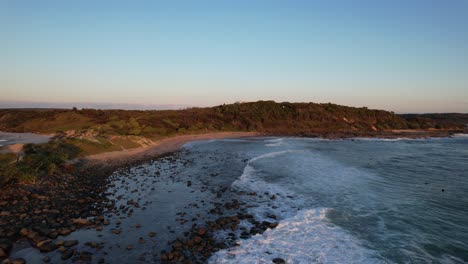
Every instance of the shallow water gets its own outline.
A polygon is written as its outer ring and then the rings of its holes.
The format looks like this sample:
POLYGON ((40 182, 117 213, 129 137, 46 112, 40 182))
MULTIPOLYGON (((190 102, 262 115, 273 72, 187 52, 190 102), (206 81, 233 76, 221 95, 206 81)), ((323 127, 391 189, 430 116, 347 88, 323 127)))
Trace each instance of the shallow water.
MULTIPOLYGON (((82 244, 87 241, 103 242, 103 248, 94 252, 93 261, 103 257, 110 263, 145 263, 159 262, 159 256, 152 255, 170 247, 166 244, 193 226, 214 218, 209 212, 215 202, 222 203, 234 198, 249 205, 248 211, 259 219, 270 220, 272 213, 278 217, 279 227, 238 242, 238 246, 218 252, 209 259, 209 263, 271 263, 272 259, 279 257, 290 263, 463 263, 468 261, 468 137, 460 136, 455 138, 404 140, 365 139, 343 140, 330 140, 291 138, 263 138, 216 140, 188 143, 176 156, 158 160, 113 174, 115 186, 109 187, 109 198, 118 198, 118 205, 127 206, 127 201, 137 201, 138 207, 128 206, 133 213, 107 214, 112 223, 101 232, 91 229, 79 230, 65 239, 80 239, 79 250, 93 251, 82 244), (255 192, 259 195, 238 195, 239 191, 255 192), (117 228, 123 231, 119 236, 111 232, 117 228), (147 237, 150 231, 158 233, 154 238, 147 237), (144 244, 137 243, 140 237, 146 239, 144 244), (125 248, 129 245, 133 246, 131 252, 125 248), (134 226, 141 223, 140 229, 134 226)), ((38 259, 36 249, 16 247, 14 256, 24 256, 33 262, 38 259)), ((216 236, 223 240, 227 235, 220 231, 216 236)), ((58 262, 60 256, 54 252, 51 257, 58 262)))

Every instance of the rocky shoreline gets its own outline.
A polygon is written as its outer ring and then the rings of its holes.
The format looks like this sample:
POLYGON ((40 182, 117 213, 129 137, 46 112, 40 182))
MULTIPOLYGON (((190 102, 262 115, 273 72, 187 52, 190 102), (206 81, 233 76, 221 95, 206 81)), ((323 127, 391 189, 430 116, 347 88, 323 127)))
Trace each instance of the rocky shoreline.
MULTIPOLYGON (((52 240, 60 236, 65 236, 84 226, 98 226, 106 223, 102 214, 104 208, 106 177, 109 170, 100 170, 72 165, 67 165, 60 174, 33 185, 16 185, 3 188, 0 197, 0 203, 2 210, 0 214, 0 258, 7 259, 2 262, 9 263, 7 258, 15 242, 27 240, 33 246, 37 248, 42 252, 48 252, 58 249, 62 244, 52 240)), ((21 263, 21 260, 13 261, 11 263, 21 263)), ((64 245, 71 247, 69 242, 64 245)))
MULTIPOLYGON (((33 185, 19 185, 3 188, 0 197, 0 258, 2 263, 26 263, 22 258, 12 259, 8 258, 15 243, 25 242, 45 253, 56 251, 60 252, 61 259, 75 262, 88 263, 92 262, 107 263, 105 258, 94 259, 91 250, 77 250, 76 245, 84 242, 73 239, 66 240, 66 236, 79 229, 95 229, 98 233, 111 224, 116 226, 112 230, 113 235, 119 235, 122 230, 119 221, 111 222, 105 214, 131 215, 134 210, 144 210, 144 206, 133 200, 126 201, 126 205, 117 206, 117 201, 108 197, 108 188, 113 184, 112 173, 117 170, 125 170, 158 159, 165 158, 174 163, 177 159, 177 154, 170 153, 157 157, 144 156, 129 161, 109 164, 80 161, 63 167, 60 174, 33 185)), ((275 214, 268 216, 271 221, 259 221, 246 212, 248 206, 234 198, 223 203, 213 202, 209 212, 212 216, 209 220, 193 225, 180 236, 169 242, 169 249, 153 253, 153 258, 159 262, 180 263, 203 263, 215 252, 235 245, 237 239, 246 239, 253 235, 262 233, 269 228, 275 228, 278 224, 275 214), (213 235, 220 231, 226 232, 227 236, 222 242, 213 235), (248 222, 250 227, 240 226, 241 221, 248 222)), ((87 241, 83 243, 89 248, 99 250, 103 245, 94 241, 87 241)), ((138 244, 144 244, 146 239, 157 236, 156 232, 149 232, 147 237, 139 237, 138 244)), ((180 212, 179 217, 175 222, 188 223, 184 212, 180 212)), ((217 190, 216 195, 220 197, 232 191, 225 189, 217 190)), ((235 193, 234 196, 256 196, 258 193, 235 193)), ((52 260, 45 254, 41 262, 47 263, 52 260)), ((274 259, 272 263, 285 263, 280 259, 274 259)), ((127 250, 131 251, 135 245, 128 245, 127 250)), ((265 194, 274 201, 275 195, 265 194)), ((185 182, 188 186, 193 183, 189 180, 185 182)), ((333 138, 339 138, 335 132, 333 138)))

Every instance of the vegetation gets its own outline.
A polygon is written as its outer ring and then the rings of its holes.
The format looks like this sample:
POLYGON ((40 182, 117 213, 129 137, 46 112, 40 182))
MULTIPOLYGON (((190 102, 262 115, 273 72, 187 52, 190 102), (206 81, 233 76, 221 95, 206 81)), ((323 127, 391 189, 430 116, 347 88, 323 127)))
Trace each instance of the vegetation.
POLYGON ((150 138, 166 137, 176 134, 182 134, 212 131, 235 131, 284 132, 297 133, 315 131, 335 130, 346 131, 365 131, 376 129, 408 128, 407 124, 405 119, 390 112, 370 109, 349 107, 332 104, 298 103, 276 103, 272 101, 261 101, 249 103, 239 103, 208 108, 193 108, 181 110, 149 111, 84 109, 80 110, 54 109, 47 110, 27 109, 10 109, 0 110, 0 131, 53 133, 69 131, 92 130, 104 136, 109 135, 132 135, 150 138))
POLYGON ((468 114, 456 113, 441 113, 437 114, 407 114, 401 115, 408 123, 409 127, 412 129, 427 129, 431 128, 442 129, 463 129, 466 124, 468 124, 468 114))
POLYGON ((273 101, 257 101, 259 102, 238 103, 207 108, 192 108, 180 110, 148 111, 81 109, 0 109, 0 131, 20 132, 52 133, 57 136, 51 143, 36 145, 25 145, 24 155, 19 161, 13 154, 0 155, 0 184, 13 181, 32 181, 56 173, 57 169, 68 159, 83 155, 137 147, 149 140, 158 139, 175 135, 201 133, 219 131, 255 131, 270 134, 293 135, 304 135, 327 132, 361 132, 382 131, 396 129, 463 129, 468 120, 468 114, 447 114, 397 115, 388 111, 342 106, 329 103, 324 104, 308 103, 277 103, 273 101))
POLYGON ((43 144, 28 144, 23 147, 24 154, 20 158, 13 154, 0 154, 0 186, 15 182, 33 182, 37 180, 41 180, 47 176, 51 176, 55 174, 62 165, 64 165, 67 160, 77 157, 80 152, 80 149, 74 145, 56 140, 43 144))

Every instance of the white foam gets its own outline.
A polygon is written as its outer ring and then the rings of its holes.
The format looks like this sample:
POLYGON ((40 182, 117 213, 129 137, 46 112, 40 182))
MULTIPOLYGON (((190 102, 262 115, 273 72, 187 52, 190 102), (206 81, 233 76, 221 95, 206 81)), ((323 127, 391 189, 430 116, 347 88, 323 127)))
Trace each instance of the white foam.
POLYGON ((282 146, 283 144, 284 139, 282 138, 274 138, 276 139, 271 139, 263 141, 266 143, 265 146, 270 147, 275 147, 282 146))
POLYGON ((246 240, 239 241, 239 246, 217 252, 208 261, 208 263, 272 263, 273 258, 282 258, 288 263, 376 263, 383 262, 376 258, 374 252, 364 247, 360 241, 342 229, 331 224, 326 219, 326 213, 332 209, 321 208, 316 209, 302 210, 295 216, 289 219, 283 221, 274 229, 269 229, 260 235, 256 235, 246 240))
POLYGON ((390 142, 406 140, 418 140, 418 138, 372 138, 358 137, 354 137, 356 138, 351 138, 352 140, 361 141, 379 141, 390 142))
POLYGON ((457 138, 468 138, 468 134, 460 133, 458 133, 453 135, 450 137, 457 138))
MULTIPOLYGON (((303 197, 287 187, 287 185, 265 180, 262 171, 256 171, 256 162, 284 155, 301 153, 305 151, 300 149, 271 152, 251 159, 247 163, 242 174, 231 186, 237 190, 258 192, 257 196, 246 197, 246 202, 250 205, 248 209, 250 214, 260 221, 275 221, 269 218, 269 214, 274 214, 280 222, 277 228, 265 232, 261 235, 257 235, 245 240, 241 240, 239 246, 218 252, 210 259, 208 263, 272 263, 272 259, 279 257, 290 263, 379 263, 378 259, 372 256, 376 253, 364 247, 359 240, 345 230, 331 224, 326 218, 326 214, 330 209, 321 208, 315 209, 304 209, 306 199, 310 203, 313 197, 303 197), (275 195, 277 199, 271 199, 271 195, 275 195), (269 195, 264 195, 265 191, 269 195)), ((345 167, 320 156, 308 154, 307 157, 313 160, 315 172, 320 175, 319 171, 333 168, 337 175, 347 175, 345 167)), ((324 180, 331 178, 327 173, 328 177, 317 177, 324 180)), ((320 184, 326 187, 327 182, 320 184)), ((308 172, 311 167, 307 167, 308 172)))

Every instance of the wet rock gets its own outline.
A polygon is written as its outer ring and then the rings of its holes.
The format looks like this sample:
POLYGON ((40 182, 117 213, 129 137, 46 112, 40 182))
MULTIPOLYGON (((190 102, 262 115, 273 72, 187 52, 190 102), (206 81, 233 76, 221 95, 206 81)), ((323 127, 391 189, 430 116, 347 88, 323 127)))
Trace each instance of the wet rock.
POLYGON ((19 233, 21 233, 19 234, 26 237, 27 236, 29 232, 26 228, 22 228, 19 233))
POLYGON ((65 236, 71 233, 71 230, 67 228, 62 228, 64 229, 60 229, 58 233, 63 236, 65 236))
POLYGON ((4 249, 0 248, 0 258, 7 258, 8 256, 8 254, 4 249))
POLYGON ((274 258, 272 261, 273 263, 278 264, 286 264, 286 261, 284 259, 280 258, 274 258))
POLYGON ((72 223, 74 224, 81 225, 86 225, 88 224, 88 220, 83 218, 74 218, 76 219, 72 219, 72 223))
POLYGON ((0 257, 4 258, 8 257, 12 248, 12 244, 9 240, 3 239, 1 240, 0 241, 0 257))
POLYGON ((85 244, 93 248, 98 248, 99 246, 98 242, 94 241, 90 241, 92 242, 88 242, 85 244))
POLYGON ((64 241, 63 246, 67 247, 71 247, 76 245, 78 244, 78 240, 66 240, 68 241, 64 241))
POLYGON ((57 245, 56 245, 50 241, 47 243, 41 244, 41 246, 37 246, 37 247, 41 252, 45 253, 53 251, 56 249, 57 249, 57 245))
POLYGON ((68 249, 62 245, 63 246, 58 246, 60 247, 56 250, 63 253, 64 252, 68 249))
POLYGON ((155 237, 156 235, 156 233, 154 232, 149 232, 148 236, 151 237, 155 237))
POLYGON ((200 228, 197 233, 198 233, 199 236, 204 236, 206 233, 207 232, 206 229, 202 228, 200 228))
MULTIPOLYGON (((21 258, 16 258, 18 259, 9 260, 5 263, 14 264, 24 264, 26 263, 25 259, 21 258)), ((4 263, 3 261, 2 264, 4 263)))
POLYGON ((61 259, 64 260, 70 259, 74 254, 75 252, 75 250, 71 249, 67 249, 69 250, 64 251, 61 256, 61 259))

